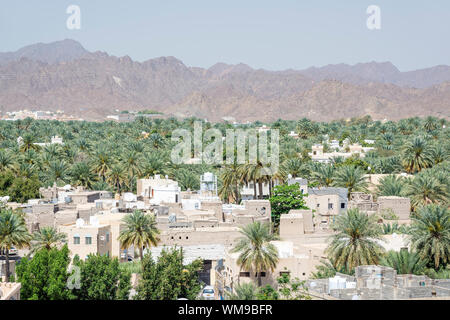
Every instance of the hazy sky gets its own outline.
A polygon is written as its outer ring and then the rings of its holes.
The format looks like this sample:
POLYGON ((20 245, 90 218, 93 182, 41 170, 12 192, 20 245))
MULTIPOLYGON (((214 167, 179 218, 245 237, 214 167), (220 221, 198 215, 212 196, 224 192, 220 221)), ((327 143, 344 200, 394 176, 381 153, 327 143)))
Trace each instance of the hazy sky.
POLYGON ((175 56, 190 66, 209 67, 217 62, 236 63, 243 62, 255 68, 278 70, 291 68, 296 69, 339 63, 355 64, 359 62, 380 61, 390 61, 403 71, 417 69, 442 64, 450 65, 450 0, 285 0, 222 0, 144 0, 110 1, 90 0, 47 0, 35 1, 11 0, 0 2, 0 51, 14 51, 23 46, 38 42, 49 42, 70 38, 77 40, 89 51, 101 50, 116 56, 129 55, 132 59, 140 61, 160 56, 175 56), (81 30, 68 30, 66 26, 67 15, 66 10, 71 3, 81 7, 81 30), (369 30, 366 26, 367 15, 366 10, 369 5, 378 5, 381 9, 381 30, 369 30))

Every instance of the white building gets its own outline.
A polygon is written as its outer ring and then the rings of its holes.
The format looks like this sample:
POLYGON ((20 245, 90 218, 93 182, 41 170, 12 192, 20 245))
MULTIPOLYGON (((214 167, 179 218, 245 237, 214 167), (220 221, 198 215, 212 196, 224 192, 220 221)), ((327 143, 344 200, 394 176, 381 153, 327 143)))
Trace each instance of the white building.
POLYGON ((145 179, 139 179, 137 182, 137 196, 145 199, 149 199, 150 204, 171 203, 179 203, 181 198, 180 196, 181 188, 176 181, 167 178, 161 179, 160 175, 155 175, 155 178, 145 179))

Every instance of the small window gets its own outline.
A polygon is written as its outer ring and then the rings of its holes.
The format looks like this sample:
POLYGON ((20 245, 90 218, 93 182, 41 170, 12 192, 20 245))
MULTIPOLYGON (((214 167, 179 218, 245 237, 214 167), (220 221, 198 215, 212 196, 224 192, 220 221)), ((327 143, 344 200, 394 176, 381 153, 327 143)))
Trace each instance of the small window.
POLYGON ((345 203, 341 203, 341 209, 344 209, 345 207, 345 203))
POLYGON ((88 236, 86 237, 85 238, 85 244, 88 245, 92 244, 92 237, 88 236))
POLYGON ((290 271, 282 271, 278 274, 280 274, 280 276, 286 275, 290 275, 290 271))
POLYGON ((80 237, 74 237, 73 240, 74 244, 80 244, 80 237))
POLYGON ((328 209, 333 209, 333 203, 328 203, 328 209))
MULTIPOLYGON (((266 277, 266 272, 261 272, 261 277, 266 277)), ((258 273, 255 273, 255 277, 259 276, 258 275, 258 273)))
POLYGON ((240 272, 239 275, 241 277, 250 277, 250 272, 240 272))
POLYGON ((106 242, 109 242, 109 233, 106 233, 106 242))
POLYGON ((317 208, 321 207, 320 206, 320 204, 317 204, 317 208))

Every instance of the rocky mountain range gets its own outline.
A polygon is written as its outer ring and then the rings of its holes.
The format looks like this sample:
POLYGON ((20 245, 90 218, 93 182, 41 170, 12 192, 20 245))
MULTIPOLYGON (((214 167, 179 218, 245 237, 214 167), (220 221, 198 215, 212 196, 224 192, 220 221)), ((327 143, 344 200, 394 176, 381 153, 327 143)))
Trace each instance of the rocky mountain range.
POLYGON ((323 121, 361 116, 368 114, 375 119, 398 119, 406 117, 431 115, 441 117, 450 117, 450 66, 440 66, 402 73, 390 62, 372 62, 353 65, 340 64, 302 70, 269 71, 261 69, 254 69, 244 64, 233 65, 218 63, 208 69, 188 66, 174 57, 161 57, 140 62, 134 61, 129 57, 115 57, 103 52, 88 52, 77 42, 70 39, 47 44, 41 43, 25 47, 15 52, 0 53, 0 112, 24 109, 35 110, 63 110, 67 113, 89 119, 101 119, 117 110, 137 110, 150 109, 160 111, 166 114, 180 117, 195 116, 214 121, 226 119, 239 121, 254 120, 269 121, 279 119, 298 119, 303 117, 323 121))

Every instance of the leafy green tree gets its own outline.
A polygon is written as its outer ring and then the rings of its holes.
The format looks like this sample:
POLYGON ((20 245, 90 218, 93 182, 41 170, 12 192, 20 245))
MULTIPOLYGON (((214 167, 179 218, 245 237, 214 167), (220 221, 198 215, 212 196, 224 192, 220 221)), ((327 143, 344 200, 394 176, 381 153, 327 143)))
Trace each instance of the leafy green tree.
POLYGON ((47 226, 49 227, 42 227, 39 231, 35 231, 32 236, 31 249, 30 253, 34 253, 42 249, 50 250, 51 248, 59 246, 67 241, 67 235, 63 233, 59 233, 56 228, 47 226))
POLYGON ((6 273, 6 282, 9 282, 10 271, 9 260, 9 251, 13 246, 17 248, 22 248, 28 246, 31 237, 27 230, 24 218, 19 215, 12 210, 8 208, 0 208, 0 251, 5 251, 6 273))
POLYGON ((277 290, 270 285, 266 285, 266 286, 261 287, 258 289, 256 294, 257 300, 278 300, 279 298, 279 294, 277 290))
POLYGON ((120 269, 119 262, 117 258, 112 259, 105 255, 94 254, 89 254, 85 261, 79 260, 74 264, 80 268, 80 289, 73 289, 73 294, 80 300, 128 300, 131 284, 130 282, 131 274, 120 269))
POLYGON ((139 210, 135 210, 133 213, 126 215, 123 219, 124 224, 125 222, 125 227, 120 233, 118 240, 119 240, 123 249, 126 249, 133 245, 139 249, 140 257, 142 261, 143 255, 143 251, 144 247, 156 246, 159 241, 159 230, 157 229, 155 216, 143 213, 139 210))
POLYGON ((415 216, 412 217, 412 222, 410 231, 411 237, 411 248, 417 252, 421 258, 427 260, 437 271, 440 266, 446 266, 450 259, 450 210, 446 207, 435 205, 427 205, 419 209, 415 216))
POLYGON ((347 270, 353 270, 356 266, 365 265, 378 264, 384 248, 374 240, 381 239, 381 229, 376 221, 377 217, 373 215, 370 216, 358 209, 349 209, 346 213, 338 216, 334 225, 333 229, 336 233, 330 238, 331 242, 325 250, 330 260, 334 261, 336 268, 344 268, 347 270))
POLYGON ((305 281, 301 281, 297 278, 291 279, 290 273, 284 273, 277 279, 278 285, 278 289, 280 298, 284 300, 309 300, 312 298, 307 294, 308 289, 305 284, 305 281))
POLYGON ((394 251, 390 251, 386 253, 387 254, 380 259, 380 264, 386 266, 390 267, 396 270, 398 274, 414 274, 419 275, 423 274, 426 264, 426 260, 421 259, 417 253, 411 252, 407 250, 401 250, 398 252, 394 251))
POLYGON ((295 209, 308 209, 305 204, 304 195, 301 191, 298 183, 291 185, 279 185, 274 187, 272 196, 270 198, 272 220, 276 227, 278 225, 280 220, 280 216, 283 214, 289 213, 290 210, 295 209))
POLYGON ((8 171, 0 175, 0 195, 6 195, 10 196, 10 201, 16 201, 14 202, 24 203, 31 199, 39 197, 39 190, 40 184, 37 176, 33 175, 28 178, 19 176, 15 176, 11 171, 8 171))
POLYGON ((16 269, 17 277, 17 281, 21 283, 21 299, 26 300, 65 300, 73 298, 72 292, 67 286, 67 281, 70 275, 68 271, 68 267, 70 262, 69 250, 65 244, 61 249, 53 248, 49 250, 42 249, 34 254, 31 259, 26 257, 21 260, 16 269))
POLYGON ((179 298, 185 298, 191 300, 195 300, 201 291, 202 285, 199 279, 198 273, 202 268, 203 264, 202 260, 198 259, 184 266, 183 261, 184 257, 182 249, 174 248, 170 249, 163 249, 156 262, 150 253, 145 255, 142 261, 143 271, 137 289, 137 294, 134 298, 138 300, 175 300, 179 298))
POLYGON ((259 222, 255 222, 242 227, 240 233, 244 236, 239 239, 237 244, 233 247, 232 252, 240 253, 237 262, 241 269, 248 271, 253 271, 257 273, 258 284, 259 288, 262 284, 261 279, 261 272, 274 270, 279 260, 278 255, 278 251, 274 245, 269 242, 277 238, 270 230, 270 225, 259 222))

